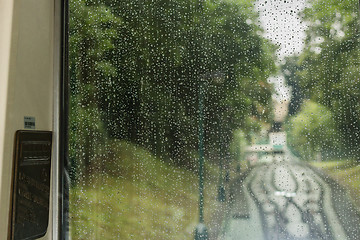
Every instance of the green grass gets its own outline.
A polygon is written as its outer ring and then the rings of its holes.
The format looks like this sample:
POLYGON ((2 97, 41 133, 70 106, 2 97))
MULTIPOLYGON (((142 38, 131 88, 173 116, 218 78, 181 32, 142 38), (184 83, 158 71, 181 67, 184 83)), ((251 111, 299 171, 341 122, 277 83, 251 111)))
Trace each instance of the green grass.
MULTIPOLYGON (((70 223, 72 239, 182 239, 193 239, 193 232, 198 220, 198 178, 196 173, 164 162, 154 156, 144 149, 125 142, 112 141, 107 148, 107 156, 102 159, 102 163, 92 175, 79 183, 70 190, 70 223)), ((210 221, 218 203, 216 203, 216 195, 218 171, 216 167, 206 163, 205 200, 205 220, 210 221)))
POLYGON ((356 206, 360 209, 360 164, 353 160, 336 160, 334 161, 320 162, 316 162, 310 163, 314 166, 321 169, 327 173, 341 185, 347 189, 356 206))

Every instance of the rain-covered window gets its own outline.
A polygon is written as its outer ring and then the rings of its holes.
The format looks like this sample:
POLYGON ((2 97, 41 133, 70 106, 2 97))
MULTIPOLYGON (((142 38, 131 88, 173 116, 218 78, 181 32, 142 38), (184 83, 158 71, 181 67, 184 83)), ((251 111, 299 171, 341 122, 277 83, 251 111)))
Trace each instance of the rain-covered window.
POLYGON ((359 2, 354 0, 142 0, 69 0, 69 74, 70 78, 69 153, 70 168, 69 217, 71 239, 170 239, 183 239, 316 240, 347 240, 360 239, 360 76, 360 33, 359 2))

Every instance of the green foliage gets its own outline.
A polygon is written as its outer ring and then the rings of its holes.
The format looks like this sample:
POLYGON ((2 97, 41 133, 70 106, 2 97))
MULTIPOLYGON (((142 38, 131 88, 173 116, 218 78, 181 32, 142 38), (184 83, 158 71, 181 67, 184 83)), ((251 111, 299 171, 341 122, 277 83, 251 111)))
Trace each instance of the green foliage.
POLYGON ((281 69, 285 78, 286 84, 291 87, 291 99, 289 104, 289 108, 288 110, 289 116, 293 116, 297 114, 298 113, 303 102, 306 97, 304 93, 304 89, 302 89, 300 85, 300 81, 299 72, 301 71, 302 67, 303 66, 299 66, 299 57, 297 56, 291 56, 285 58, 286 62, 285 64, 281 66, 281 69))
POLYGON ((71 176, 74 179, 80 176, 86 177, 90 175, 95 167, 100 162, 103 157, 104 151, 103 147, 106 140, 106 130, 99 109, 99 89, 104 81, 114 76, 115 68, 106 57, 109 51, 114 47, 113 40, 117 35, 115 25, 121 23, 104 5, 92 4, 89 1, 81 0, 79 1, 70 1, 70 7, 69 32, 70 36, 69 40, 70 78, 70 148, 69 156, 72 165, 71 176))
POLYGON ((239 163, 242 159, 243 161, 245 150, 246 144, 246 140, 244 132, 241 130, 236 130, 235 132, 234 130, 233 139, 230 148, 231 153, 236 163, 239 163))
POLYGON ((329 176, 336 180, 341 186, 345 188, 356 206, 360 209, 360 201, 359 197, 360 193, 360 169, 359 162, 354 159, 332 159, 331 161, 325 162, 316 162, 310 163, 314 166, 321 169, 321 170, 326 172, 329 176))
POLYGON ((345 149, 349 156, 355 156, 359 154, 360 134, 360 41, 360 37, 359 10, 358 1, 352 0, 339 1, 333 0, 313 0, 310 7, 304 10, 303 14, 303 18, 308 24, 307 36, 304 53, 300 57, 300 62, 301 70, 298 75, 300 78, 299 84, 303 92, 312 100, 327 107, 331 111, 342 142, 345 149))
MULTIPOLYGON (((71 212, 70 219, 71 239, 102 239, 106 240, 121 239, 141 240, 146 239, 180 239, 191 239, 197 220, 198 199, 197 188, 197 174, 191 171, 171 165, 157 158, 145 149, 124 141, 110 140, 106 145, 106 156, 107 162, 104 166, 103 171, 94 173, 89 180, 89 184, 79 184, 70 189, 71 212)), ((205 219, 209 222, 218 205, 214 197, 217 187, 218 168, 207 164, 206 175, 205 202, 206 206, 205 219)))
POLYGON ((286 125, 288 136, 289 145, 290 145, 301 155, 304 160, 313 161, 316 153, 321 153, 325 154, 330 151, 335 152, 339 150, 341 143, 337 129, 335 120, 331 111, 330 111, 325 107, 312 101, 308 101, 303 104, 300 112, 295 116, 291 118, 286 125))
MULTIPOLYGON (((199 86, 201 81, 205 81, 204 103, 205 107, 205 145, 207 154, 217 153, 222 148, 229 148, 234 129, 250 128, 254 125, 245 116, 251 115, 253 119, 267 120, 270 116, 271 88, 266 79, 275 72, 274 56, 275 46, 260 36, 262 30, 255 23, 258 16, 253 7, 252 2, 244 1, 220 1, 158 0, 148 1, 138 0, 110 1, 106 0, 96 1, 70 1, 70 65, 72 112, 72 130, 77 133, 73 143, 84 133, 85 142, 84 151, 96 144, 97 138, 91 138, 87 132, 99 133, 103 138, 122 139, 144 146, 157 155, 171 160, 175 163, 192 168, 193 155, 197 150, 199 86), (90 120, 82 120, 87 117, 82 112, 96 112, 90 120), (75 122, 90 121, 89 126, 75 122)), ((76 160, 78 166, 92 162, 72 148, 72 159, 76 160)))

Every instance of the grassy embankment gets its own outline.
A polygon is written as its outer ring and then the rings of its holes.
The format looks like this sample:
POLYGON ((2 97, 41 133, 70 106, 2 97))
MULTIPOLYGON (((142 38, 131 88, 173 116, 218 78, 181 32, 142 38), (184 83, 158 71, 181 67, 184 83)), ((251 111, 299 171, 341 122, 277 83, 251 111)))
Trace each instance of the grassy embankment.
MULTIPOLYGON (((85 185, 79 184, 71 189, 70 193, 71 231, 72 239, 157 239, 193 239, 193 233, 198 220, 198 178, 196 173, 164 162, 154 156, 144 149, 125 142, 112 142, 109 147, 108 154, 101 170, 85 185)), ((207 163, 206 167, 205 196, 205 221, 209 222, 220 203, 216 202, 216 195, 218 179, 218 168, 207 163)))
POLYGON ((358 209, 360 209, 360 164, 353 160, 339 160, 337 161, 316 162, 310 163, 314 166, 324 171, 334 179, 341 185, 347 189, 351 197, 358 209))

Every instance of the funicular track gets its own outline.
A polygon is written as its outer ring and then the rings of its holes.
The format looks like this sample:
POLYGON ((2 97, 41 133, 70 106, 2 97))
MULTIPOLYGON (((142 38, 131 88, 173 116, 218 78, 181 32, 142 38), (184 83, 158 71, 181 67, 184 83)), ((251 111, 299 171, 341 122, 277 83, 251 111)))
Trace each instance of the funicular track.
POLYGON ((324 209, 324 187, 320 178, 310 169, 297 163, 287 163, 283 162, 260 166, 254 173, 250 175, 250 180, 246 187, 257 206, 260 213, 265 239, 269 240, 276 239, 289 239, 294 240, 317 239, 334 239, 324 209))
POLYGON ((221 240, 245 239, 260 240, 356 240, 360 239, 359 229, 360 217, 345 190, 322 172, 296 160, 287 160, 289 161, 273 162, 256 165, 241 178, 234 180, 230 188, 230 199, 226 215, 223 221, 221 233, 216 239, 221 240))

